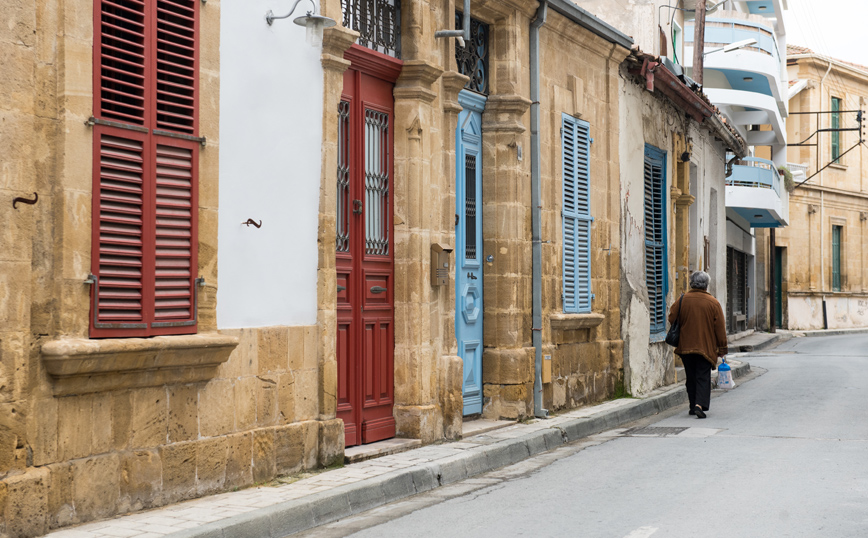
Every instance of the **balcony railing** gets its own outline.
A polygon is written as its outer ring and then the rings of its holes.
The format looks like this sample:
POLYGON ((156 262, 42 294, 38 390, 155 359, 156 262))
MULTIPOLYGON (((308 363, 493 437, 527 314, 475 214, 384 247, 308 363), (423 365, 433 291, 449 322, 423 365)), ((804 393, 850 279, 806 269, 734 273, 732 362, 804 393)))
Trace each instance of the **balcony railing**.
POLYGON ((794 175, 798 175, 800 172, 803 177, 807 177, 808 166, 803 164, 799 164, 793 163, 788 162, 786 166, 794 175))
POLYGON ((726 183, 730 186, 747 187, 771 189, 781 196, 781 177, 774 163, 768 160, 752 157, 746 157, 736 161, 733 166, 732 173, 727 179, 726 183))
MULTIPOLYGON (((751 50, 772 56, 779 63, 781 58, 776 39, 772 33, 760 24, 745 20, 714 18, 709 18, 706 22, 704 47, 709 48, 720 47, 740 41, 752 38, 758 40, 755 45, 744 47, 743 50, 751 50)), ((685 40, 689 43, 693 41, 693 29, 691 24, 685 28, 685 40)))

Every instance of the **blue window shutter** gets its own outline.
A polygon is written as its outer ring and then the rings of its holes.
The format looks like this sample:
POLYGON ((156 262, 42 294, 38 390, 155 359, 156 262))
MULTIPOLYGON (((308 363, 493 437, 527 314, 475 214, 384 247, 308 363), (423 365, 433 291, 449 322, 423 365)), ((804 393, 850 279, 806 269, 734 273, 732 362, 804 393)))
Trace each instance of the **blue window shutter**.
POLYGON ((590 211, 590 132, 588 123, 565 114, 562 117, 563 224, 563 287, 564 311, 570 313, 591 312, 590 241, 591 216, 590 211))
POLYGON ((663 332, 666 327, 666 315, 665 299, 667 280, 666 270, 665 205, 665 154, 657 148, 646 145, 644 163, 644 206, 645 228, 646 280, 649 301, 650 319, 650 329, 652 334, 663 332))

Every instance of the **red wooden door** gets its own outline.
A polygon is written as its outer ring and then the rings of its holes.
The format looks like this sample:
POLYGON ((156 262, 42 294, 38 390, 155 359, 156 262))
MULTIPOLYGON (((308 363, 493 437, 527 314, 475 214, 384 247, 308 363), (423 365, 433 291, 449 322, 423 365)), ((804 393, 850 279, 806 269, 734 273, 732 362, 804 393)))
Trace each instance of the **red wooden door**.
MULTIPOLYGON (((337 307, 338 416, 345 421, 346 447, 395 437, 395 421, 393 416, 394 388, 394 289, 392 216, 393 212, 393 83, 375 69, 359 69, 355 65, 345 72, 343 93, 339 109, 339 160, 337 188, 337 227, 336 266, 338 290, 337 307)), ((354 48, 346 55, 350 58, 369 59, 374 54, 354 48)), ((395 60, 388 58, 385 64, 394 66, 395 60)))

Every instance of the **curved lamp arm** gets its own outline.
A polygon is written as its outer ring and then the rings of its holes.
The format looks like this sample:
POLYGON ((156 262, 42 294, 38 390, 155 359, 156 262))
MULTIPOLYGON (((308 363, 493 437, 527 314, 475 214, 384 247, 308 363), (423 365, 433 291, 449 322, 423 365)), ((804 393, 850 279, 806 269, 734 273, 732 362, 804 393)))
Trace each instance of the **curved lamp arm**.
MULTIPOLYGON (((272 25, 273 21, 279 19, 284 19, 289 17, 293 14, 295 10, 298 5, 302 0, 295 0, 290 12, 283 16, 275 16, 271 10, 268 11, 266 15, 266 20, 268 25, 272 25)), ((317 6, 314 0, 308 0, 311 2, 313 9, 307 14, 316 14, 317 10, 317 6)))

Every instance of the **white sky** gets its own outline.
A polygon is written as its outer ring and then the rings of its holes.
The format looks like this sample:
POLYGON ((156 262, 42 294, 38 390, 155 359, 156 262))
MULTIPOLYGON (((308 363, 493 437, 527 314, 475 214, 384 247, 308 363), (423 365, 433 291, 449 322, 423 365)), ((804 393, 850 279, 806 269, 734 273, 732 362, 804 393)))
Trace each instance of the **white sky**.
POLYGON ((868 66, 868 12, 868 0, 788 0, 788 11, 783 11, 788 43, 807 47, 818 53, 838 59, 857 63, 868 66))

